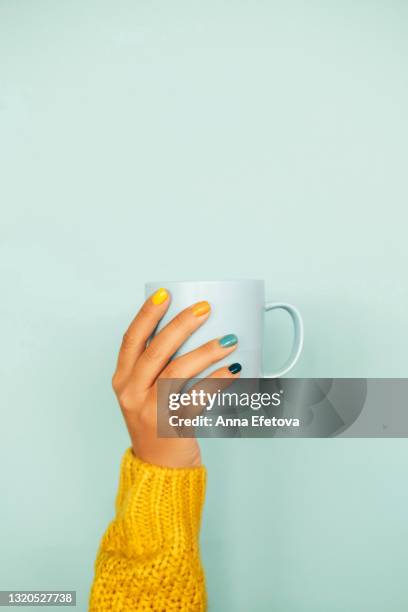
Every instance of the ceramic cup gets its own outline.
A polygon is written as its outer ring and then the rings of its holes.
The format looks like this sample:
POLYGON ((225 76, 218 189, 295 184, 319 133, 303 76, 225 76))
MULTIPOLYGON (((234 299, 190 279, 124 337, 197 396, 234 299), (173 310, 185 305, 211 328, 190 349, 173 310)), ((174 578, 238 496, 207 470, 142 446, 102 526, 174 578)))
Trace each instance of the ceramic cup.
MULTIPOLYGON (((281 302, 265 302, 264 280, 201 281, 160 281, 145 284, 146 298, 162 286, 171 293, 171 305, 156 330, 156 333, 180 311, 196 302, 207 300, 211 306, 211 313, 208 319, 183 345, 177 354, 182 354, 192 350, 212 339, 232 333, 238 337, 238 347, 233 354, 233 361, 242 364, 242 376, 247 378, 272 377, 280 377, 287 373, 296 363, 301 353, 303 342, 303 325, 301 316, 294 306, 281 302), (273 344, 273 337, 264 338, 264 320, 265 312, 283 308, 290 316, 294 327, 294 337, 292 349, 286 362, 276 372, 265 372, 262 366, 262 357, 263 343, 273 344)), ((227 358, 217 363, 217 368, 230 363, 231 355, 227 358)), ((201 375, 206 376, 209 371, 204 371, 201 375)))

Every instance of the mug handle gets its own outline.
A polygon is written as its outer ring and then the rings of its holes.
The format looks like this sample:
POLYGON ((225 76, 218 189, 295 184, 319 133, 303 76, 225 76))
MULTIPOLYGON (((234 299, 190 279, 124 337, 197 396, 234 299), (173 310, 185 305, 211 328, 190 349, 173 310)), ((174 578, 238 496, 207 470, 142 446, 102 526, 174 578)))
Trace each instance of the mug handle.
POLYGON ((278 371, 273 373, 264 373, 264 378, 275 378, 280 377, 287 373, 297 362, 301 353, 303 345, 304 334, 302 317, 297 309, 291 304, 280 302, 270 302, 265 304, 264 309, 267 312, 276 309, 282 309, 288 312, 292 319, 294 327, 294 340, 291 352, 288 359, 278 371))

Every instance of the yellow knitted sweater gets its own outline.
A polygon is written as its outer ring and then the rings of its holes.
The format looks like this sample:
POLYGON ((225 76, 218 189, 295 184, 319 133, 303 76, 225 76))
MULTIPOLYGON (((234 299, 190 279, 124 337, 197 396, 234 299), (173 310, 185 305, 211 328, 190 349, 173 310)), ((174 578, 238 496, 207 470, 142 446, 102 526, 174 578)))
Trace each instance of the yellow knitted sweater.
POLYGON ((147 464, 136 458, 130 448, 123 457, 116 506, 116 515, 102 539, 95 565, 95 576, 91 591, 89 612, 143 612, 202 611, 206 609, 206 597, 203 571, 200 560, 198 540, 202 507, 205 493, 206 471, 204 467, 190 468, 165 468, 147 464))

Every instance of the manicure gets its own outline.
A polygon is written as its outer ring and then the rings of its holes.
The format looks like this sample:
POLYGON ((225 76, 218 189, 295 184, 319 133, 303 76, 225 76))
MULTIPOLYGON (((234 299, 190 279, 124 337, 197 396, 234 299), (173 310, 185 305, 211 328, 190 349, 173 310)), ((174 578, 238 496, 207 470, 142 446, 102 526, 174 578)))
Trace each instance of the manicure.
POLYGON ((210 304, 206 301, 201 301, 192 306, 192 311, 194 316, 199 317, 209 313, 210 309, 211 309, 210 304))
POLYGON ((239 373, 242 369, 242 367, 240 363, 233 363, 228 367, 229 371, 233 374, 235 374, 239 373))
POLYGON ((162 288, 159 288, 153 295, 151 299, 154 305, 160 305, 162 304, 168 299, 169 295, 166 289, 162 288))
POLYGON ((221 347, 226 348, 233 346, 237 344, 238 340, 237 336, 234 334, 228 334, 219 339, 219 343, 221 347))

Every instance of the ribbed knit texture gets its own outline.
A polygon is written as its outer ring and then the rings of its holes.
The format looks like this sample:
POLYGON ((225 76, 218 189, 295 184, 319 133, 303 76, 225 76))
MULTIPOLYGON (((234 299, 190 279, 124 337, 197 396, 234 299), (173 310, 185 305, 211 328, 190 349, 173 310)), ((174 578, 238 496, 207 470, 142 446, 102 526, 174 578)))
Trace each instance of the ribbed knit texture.
POLYGON ((116 515, 103 537, 95 564, 95 577, 91 592, 89 612, 143 612, 202 611, 206 609, 206 598, 204 576, 199 556, 198 540, 202 507, 205 493, 206 471, 204 467, 190 468, 165 468, 147 464, 135 458, 130 448, 123 457, 118 494, 116 501, 116 515))

